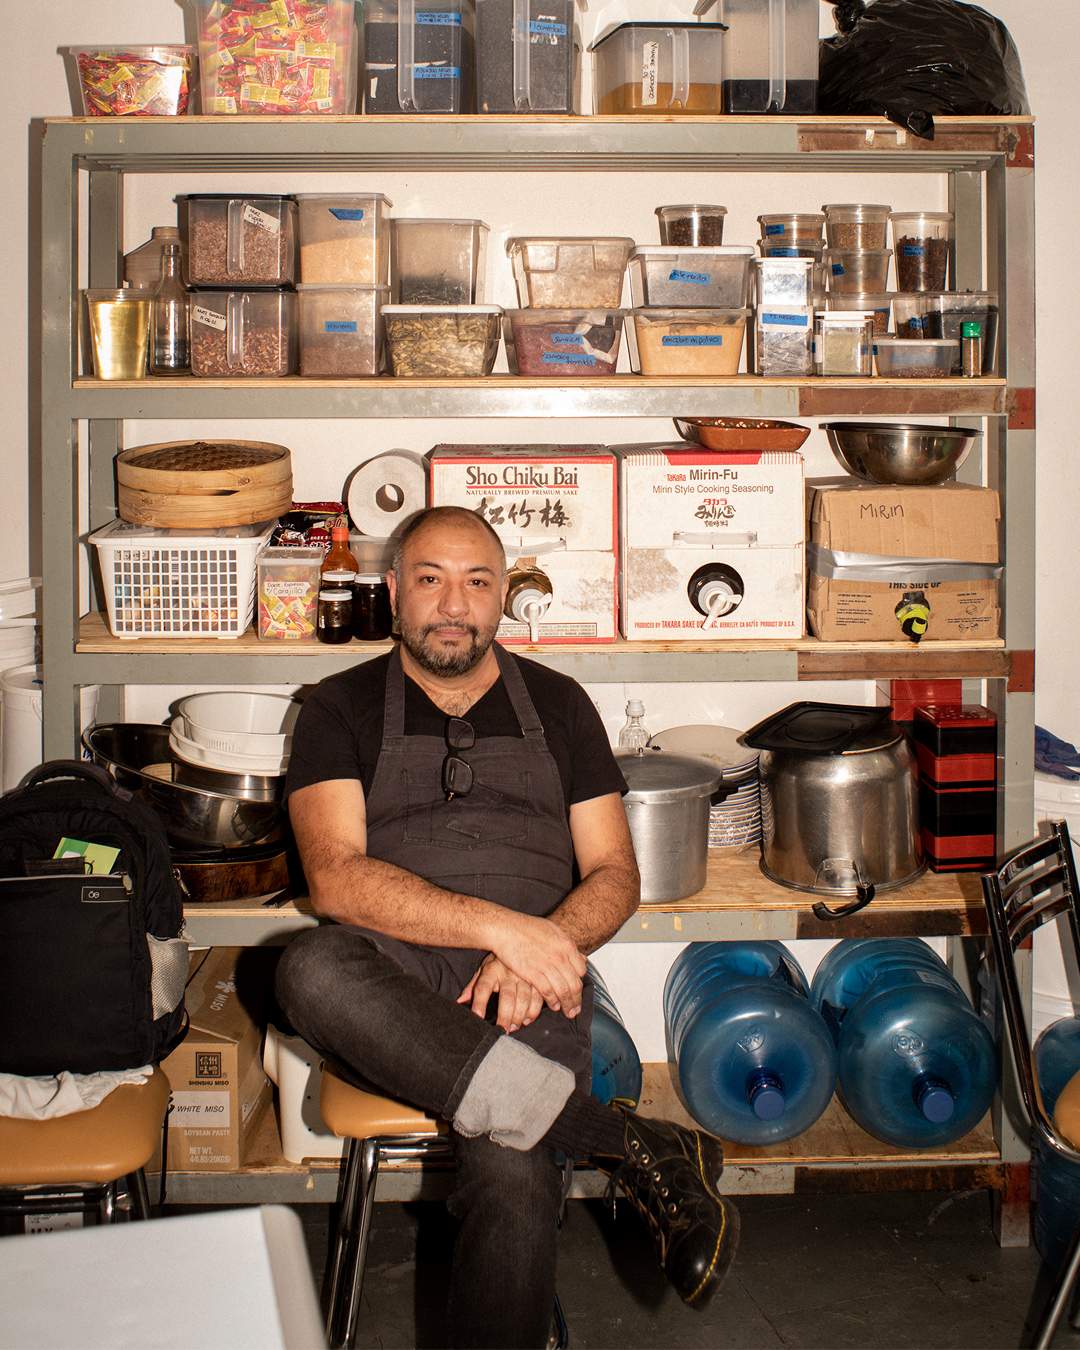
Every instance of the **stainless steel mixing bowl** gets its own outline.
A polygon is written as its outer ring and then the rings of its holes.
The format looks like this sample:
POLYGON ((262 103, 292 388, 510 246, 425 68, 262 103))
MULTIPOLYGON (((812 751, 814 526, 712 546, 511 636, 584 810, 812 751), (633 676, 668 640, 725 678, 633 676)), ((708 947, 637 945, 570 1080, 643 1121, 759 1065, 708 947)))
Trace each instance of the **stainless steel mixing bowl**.
MULTIPOLYGON (((223 780, 218 790, 177 782, 178 765, 169 747, 168 727, 138 723, 108 723, 95 726, 83 734, 83 743, 94 762, 105 768, 122 785, 139 797, 160 816, 171 844, 184 849, 222 848, 227 850, 274 844, 286 837, 286 811, 280 800, 282 779, 270 780, 276 785, 272 798, 243 796, 227 772, 216 776, 223 780)), ((268 780, 260 779, 261 792, 268 780)))
POLYGON ((831 422, 822 424, 836 459, 850 473, 870 483, 900 485, 934 485, 948 480, 963 463, 979 433, 978 429, 911 424, 853 422, 831 422))

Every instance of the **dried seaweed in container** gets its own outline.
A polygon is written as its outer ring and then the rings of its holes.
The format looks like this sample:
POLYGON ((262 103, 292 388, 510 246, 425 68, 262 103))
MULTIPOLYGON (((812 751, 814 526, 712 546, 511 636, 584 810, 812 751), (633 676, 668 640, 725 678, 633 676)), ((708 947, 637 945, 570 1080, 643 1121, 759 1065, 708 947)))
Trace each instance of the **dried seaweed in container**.
POLYGON ((496 309, 483 313, 406 314, 393 312, 390 306, 384 313, 389 360, 394 376, 427 377, 481 376, 490 373, 498 348, 500 312, 496 309))

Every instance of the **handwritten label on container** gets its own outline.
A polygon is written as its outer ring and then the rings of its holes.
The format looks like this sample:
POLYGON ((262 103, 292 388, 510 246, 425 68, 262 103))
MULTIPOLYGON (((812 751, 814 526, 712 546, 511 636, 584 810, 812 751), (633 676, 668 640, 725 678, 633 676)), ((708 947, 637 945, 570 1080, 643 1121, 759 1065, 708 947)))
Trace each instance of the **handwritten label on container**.
POLYGON ((832 276, 840 276, 845 273, 845 269, 842 264, 834 263, 831 267, 832 276))
POLYGON ((416 25, 439 26, 461 26, 462 22, 461 12, 427 11, 416 11, 415 16, 416 25))
POLYGON ((245 223, 250 224, 268 233, 275 234, 280 233, 280 220, 275 216, 265 212, 249 203, 243 209, 242 218, 245 223))
POLYGON ((336 219, 340 221, 362 221, 365 216, 365 210, 358 208, 331 207, 328 212, 336 219))
POLYGON ((460 68, 455 66, 424 66, 416 65, 414 69, 414 78, 431 80, 438 79, 460 79, 460 68))
POLYGON ((925 247, 921 245, 904 244, 901 251, 903 256, 912 257, 920 257, 924 255, 925 251, 925 247))
POLYGON ((573 333, 552 333, 549 340, 556 345, 580 347, 584 345, 584 335, 573 333))
POLYGON ((719 347, 723 345, 723 336, 718 334, 711 334, 707 335, 664 335, 660 341, 663 347, 719 347))
POLYGON ((227 330, 227 321, 226 316, 204 306, 196 305, 192 307, 192 320, 196 323, 223 332, 227 330))
POLYGON ((641 102, 643 106, 655 106, 658 98, 658 73, 660 44, 656 42, 645 42, 642 49, 641 94, 641 102))
POLYGON ((809 328, 809 316, 805 314, 788 314, 776 312, 766 311, 759 313, 758 321, 760 325, 769 326, 775 326, 809 328))
POLYGON ((702 273, 686 271, 675 269, 670 272, 668 281, 700 285, 707 285, 711 283, 711 275, 702 273))
POLYGON ((538 35, 558 37, 566 37, 568 30, 565 24, 549 21, 540 21, 534 20, 529 22, 529 33, 538 35))
POLYGON ((597 365, 597 359, 590 354, 559 351, 561 352, 547 352, 542 355, 542 362, 546 364, 571 365, 593 367, 597 365))
POLYGON ((773 224, 764 226, 764 235, 768 237, 786 233, 786 227, 782 224, 773 224))
POLYGON ((356 321, 338 320, 332 320, 324 322, 324 332, 329 333, 349 334, 358 332, 358 325, 356 321))

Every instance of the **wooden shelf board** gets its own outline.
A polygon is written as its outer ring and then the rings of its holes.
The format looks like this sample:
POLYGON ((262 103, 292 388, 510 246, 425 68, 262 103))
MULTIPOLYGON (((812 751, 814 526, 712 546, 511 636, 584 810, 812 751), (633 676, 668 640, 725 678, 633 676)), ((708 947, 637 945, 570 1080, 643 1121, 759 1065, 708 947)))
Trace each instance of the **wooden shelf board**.
POLYGON ((855 395, 887 389, 900 393, 941 394, 963 392, 970 397, 974 391, 1006 390, 1006 380, 998 377, 927 379, 815 377, 781 378, 746 374, 718 377, 620 374, 565 381, 551 378, 495 374, 477 378, 422 378, 382 376, 347 378, 321 378, 294 376, 278 378, 256 377, 215 379, 189 376, 174 376, 126 380, 101 380, 87 375, 72 380, 75 390, 236 389, 302 389, 306 388, 471 389, 499 388, 548 390, 565 384, 580 389, 687 388, 710 387, 793 388, 815 390, 828 394, 846 390, 855 395))
MULTIPOLYGON (((613 115, 559 114, 431 114, 389 115, 385 114, 311 115, 185 115, 182 119, 168 116, 139 118, 139 124, 159 126, 195 124, 229 126, 241 124, 264 125, 313 123, 320 125, 339 123, 366 125, 375 123, 398 124, 472 125, 496 123, 612 124, 667 123, 682 125, 694 123, 831 126, 853 125, 896 129, 896 125, 884 116, 820 114, 688 114, 670 115, 659 113, 613 115)), ((935 130, 953 127, 1034 125, 1036 120, 1032 115, 997 116, 982 115, 934 115, 935 130)), ((82 125, 101 129, 102 123, 98 117, 45 117, 45 125, 82 125)))

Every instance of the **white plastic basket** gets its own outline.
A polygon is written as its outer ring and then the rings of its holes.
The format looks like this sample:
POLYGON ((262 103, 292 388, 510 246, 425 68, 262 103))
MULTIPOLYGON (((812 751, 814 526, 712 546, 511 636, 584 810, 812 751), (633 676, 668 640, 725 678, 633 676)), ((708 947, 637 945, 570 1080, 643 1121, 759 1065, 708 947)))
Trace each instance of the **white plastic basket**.
POLYGON ((168 530, 130 524, 117 519, 88 537, 98 551, 109 626, 113 636, 128 639, 144 637, 187 637, 236 638, 243 634, 253 619, 257 554, 269 539, 274 523, 201 531, 168 530))

